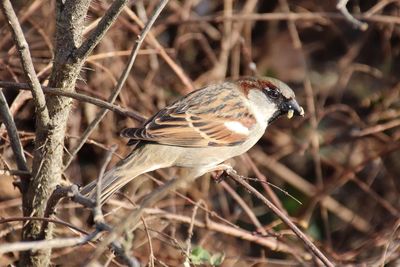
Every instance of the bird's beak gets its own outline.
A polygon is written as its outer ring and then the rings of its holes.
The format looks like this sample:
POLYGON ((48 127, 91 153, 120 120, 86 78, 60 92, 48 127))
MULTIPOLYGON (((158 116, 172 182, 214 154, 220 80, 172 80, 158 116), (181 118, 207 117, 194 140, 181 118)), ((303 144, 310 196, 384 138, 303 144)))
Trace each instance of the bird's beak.
POLYGON ((282 110, 283 112, 287 112, 287 116, 290 120, 294 115, 299 116, 304 116, 304 109, 298 104, 296 100, 292 99, 290 99, 282 104, 282 110))

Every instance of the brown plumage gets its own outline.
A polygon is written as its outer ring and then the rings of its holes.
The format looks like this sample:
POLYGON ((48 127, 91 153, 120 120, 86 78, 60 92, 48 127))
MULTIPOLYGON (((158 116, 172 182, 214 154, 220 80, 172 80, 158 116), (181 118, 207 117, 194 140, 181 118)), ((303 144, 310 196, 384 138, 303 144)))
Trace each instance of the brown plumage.
POLYGON ((195 91, 171 105, 161 110, 140 128, 129 128, 125 129, 121 132, 121 136, 131 139, 128 144, 134 144, 138 141, 143 140, 161 144, 188 147, 223 146, 229 146, 241 144, 246 140, 247 135, 245 134, 229 131, 226 125, 227 122, 236 122, 241 124, 250 130, 254 127, 256 120, 254 116, 246 110, 238 91, 225 84, 215 88, 207 87, 195 91), (223 101, 214 101, 219 98, 223 101))
MULTIPOLYGON (((129 128, 122 131, 121 136, 131 139, 128 144, 137 144, 131 154, 104 175, 101 191, 101 201, 104 202, 115 192, 127 183, 139 175, 153 170, 174 166, 185 168, 187 181, 198 177, 209 171, 226 169, 228 167, 221 163, 230 158, 240 155, 248 150, 261 138, 269 124, 283 114, 288 114, 289 119, 294 115, 303 115, 304 111, 295 100, 294 93, 287 85, 276 79, 270 78, 257 79, 248 77, 235 81, 230 81, 215 85, 211 85, 193 92, 183 97, 171 105, 162 109, 146 122, 141 128, 129 128)), ((81 194, 88 194, 91 198, 95 197, 95 180, 82 189, 81 194)))

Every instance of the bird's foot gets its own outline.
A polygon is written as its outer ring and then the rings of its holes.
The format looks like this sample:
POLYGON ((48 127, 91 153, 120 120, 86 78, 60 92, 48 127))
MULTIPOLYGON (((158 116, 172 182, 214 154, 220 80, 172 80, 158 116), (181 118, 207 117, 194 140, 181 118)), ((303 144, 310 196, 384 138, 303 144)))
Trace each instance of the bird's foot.
POLYGON ((220 183, 222 181, 232 172, 236 173, 236 172, 233 168, 233 167, 227 164, 221 164, 216 166, 209 171, 212 171, 216 173, 212 176, 214 180, 216 183, 220 183))

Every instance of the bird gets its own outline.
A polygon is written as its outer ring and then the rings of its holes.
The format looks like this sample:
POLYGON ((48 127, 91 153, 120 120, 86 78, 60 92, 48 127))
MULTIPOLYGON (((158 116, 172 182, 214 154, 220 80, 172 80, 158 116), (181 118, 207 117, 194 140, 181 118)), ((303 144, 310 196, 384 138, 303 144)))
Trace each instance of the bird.
MULTIPOLYGON (((226 170, 232 167, 222 162, 234 157, 243 154, 253 147, 264 134, 268 125, 285 113, 290 120, 293 116, 304 116, 304 110, 297 102, 293 91, 286 83, 271 77, 245 77, 235 80, 230 80, 220 83, 209 85, 188 94, 162 109, 144 123, 141 127, 123 129, 120 135, 129 139, 127 144, 135 147, 129 155, 104 174, 101 185, 101 204, 105 203, 112 195, 139 175, 162 168, 173 167, 181 167, 185 169, 185 179, 192 180, 209 172, 226 170)), ((96 179, 82 188, 80 192, 95 201, 96 197, 96 179)))

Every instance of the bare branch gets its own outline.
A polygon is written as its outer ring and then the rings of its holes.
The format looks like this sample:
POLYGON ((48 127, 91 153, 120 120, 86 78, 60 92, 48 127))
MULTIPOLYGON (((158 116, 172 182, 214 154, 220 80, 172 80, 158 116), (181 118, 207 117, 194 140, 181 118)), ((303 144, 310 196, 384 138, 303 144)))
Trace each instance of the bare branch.
POLYGON ((0 117, 3 123, 5 124, 10 141, 16 160, 17 165, 19 170, 24 171, 29 171, 23 151, 23 149, 14 120, 10 112, 8 104, 4 95, 0 87, 0 117))
POLYGON ((223 180, 220 184, 231 196, 239 205, 243 210, 244 212, 255 226, 256 226, 257 229, 261 234, 266 235, 267 233, 260 222, 257 217, 248 205, 240 196, 229 184, 224 181, 223 180))
MULTIPOLYGON (((108 101, 110 104, 114 103, 122 88, 132 68, 140 48, 146 36, 150 30, 155 21, 169 0, 162 0, 151 17, 140 35, 139 35, 131 54, 126 67, 121 75, 115 88, 113 92, 110 96, 108 101)), ((74 157, 84 144, 90 135, 107 113, 107 110, 103 110, 98 113, 96 117, 90 124, 83 134, 77 145, 71 152, 69 156, 65 159, 64 164, 64 169, 68 168, 74 157)))
POLYGON ((122 10, 128 1, 129 0, 117 0, 113 2, 113 3, 99 22, 97 26, 90 34, 87 40, 78 48, 74 54, 74 58, 86 59, 104 36, 108 30, 112 25, 115 21, 122 10))
POLYGON ((360 21, 356 19, 353 15, 351 15, 346 6, 348 2, 348 0, 338 0, 338 3, 336 7, 351 24, 358 29, 364 31, 368 29, 368 24, 360 21))
POLYGON ((96 261, 103 253, 107 246, 113 242, 121 236, 125 231, 130 230, 136 226, 141 217, 143 213, 145 208, 151 207, 153 205, 158 201, 164 197, 172 190, 179 188, 183 185, 187 183, 187 177, 183 177, 181 178, 177 178, 169 181, 162 186, 153 191, 148 195, 144 198, 139 207, 126 216, 120 223, 116 225, 110 233, 97 247, 92 257, 91 262, 96 261))
POLYGON ((0 254, 17 251, 22 251, 31 250, 33 251, 43 249, 61 248, 66 247, 70 247, 78 245, 87 243, 94 238, 94 234, 98 235, 98 232, 95 232, 91 235, 81 237, 69 238, 58 238, 49 240, 31 241, 30 242, 24 241, 25 242, 8 243, 0 246, 0 254))
POLYGON ((194 224, 197 212, 199 205, 201 205, 202 200, 201 200, 197 202, 193 209, 189 227, 188 231, 188 235, 186 241, 186 256, 184 266, 190 266, 190 259, 189 255, 191 254, 191 245, 193 234, 194 224))
POLYGON ((263 237, 259 235, 255 235, 250 232, 240 228, 231 226, 226 224, 209 219, 205 222, 195 219, 194 221, 190 217, 178 214, 170 213, 163 210, 153 208, 145 209, 146 214, 151 215, 155 215, 159 218, 163 218, 187 224, 189 225, 193 222, 195 227, 206 229, 210 231, 214 231, 218 233, 224 234, 235 237, 252 242, 259 245, 272 250, 291 254, 295 256, 299 256, 301 255, 306 258, 309 258, 311 255, 306 252, 305 253, 297 248, 286 244, 277 238, 263 237))
POLYGON ((19 23, 16 15, 11 4, 10 0, 3 0, 0 5, 14 38, 19 53, 22 66, 30 87, 33 96, 37 114, 37 119, 39 123, 38 127, 46 126, 49 122, 49 115, 46 103, 45 97, 41 89, 40 83, 36 74, 32 61, 30 53, 28 44, 25 38, 21 27, 19 23))
POLYGON ((37 221, 50 222, 64 226, 72 229, 83 234, 88 235, 88 233, 80 228, 74 225, 67 222, 55 219, 38 217, 10 217, 8 218, 0 219, 0 224, 8 223, 13 222, 17 222, 22 221, 20 222, 33 221, 37 221))
MULTIPOLYGON (((63 96, 72 98, 76 100, 92 104, 102 108, 108 109, 109 110, 115 112, 120 115, 132 118, 140 122, 144 122, 146 118, 141 114, 137 112, 130 110, 125 109, 117 105, 111 104, 109 102, 96 98, 82 94, 74 92, 69 92, 56 88, 46 86, 42 86, 42 89, 45 94, 63 96)), ((25 83, 19 83, 3 81, 0 81, 0 87, 17 90, 21 89, 24 90, 29 90, 29 85, 25 83)))
POLYGON ((313 254, 318 258, 327 266, 333 267, 334 265, 309 239, 290 219, 271 202, 266 198, 259 192, 245 181, 242 176, 238 175, 235 171, 231 170, 227 170, 227 174, 231 177, 238 183, 244 187, 250 192, 262 201, 263 201, 266 206, 271 209, 273 213, 277 215, 292 231, 299 237, 313 254))
MULTIPOLYGON (((99 219, 100 215, 102 218, 101 210, 98 214, 99 206, 93 201, 80 194, 78 187, 79 186, 74 185, 67 187, 58 187, 49 198, 45 213, 46 218, 25 218, 25 220, 43 220, 41 235, 44 236, 46 228, 50 222, 59 222, 47 217, 54 213, 56 207, 60 200, 66 197, 70 197, 72 201, 80 204, 87 208, 91 208, 95 217, 95 231, 84 238, 79 239, 56 239, 39 241, 29 242, 30 245, 24 246, 20 246, 21 243, 23 244, 27 242, 15 243, 14 247, 19 251, 23 250, 38 249, 46 249, 55 248, 58 246, 53 246, 53 242, 49 242, 49 247, 45 245, 47 241, 58 240, 58 242, 62 242, 65 240, 68 245, 62 246, 60 247, 65 247, 83 244, 97 239, 99 233, 103 231, 112 231, 112 227, 106 224, 103 219, 99 219), (37 243, 37 247, 33 246, 37 243)), ((114 241, 110 244, 112 249, 120 259, 129 266, 135 267, 140 265, 137 259, 133 257, 129 257, 123 247, 119 242, 114 241)), ((103 166, 106 166, 110 156, 113 153, 109 152, 107 156, 106 160, 103 166)), ((6 250, 8 248, 7 244, 3 249, 0 245, 0 254, 2 249, 6 250)), ((101 170, 99 178, 105 172, 101 170)), ((65 226, 71 227, 69 224, 65 226)))
POLYGON ((149 267, 154 267, 154 260, 155 258, 153 248, 152 241, 147 224, 145 219, 142 216, 142 224, 143 222, 144 229, 146 233, 149 244, 150 253, 149 258, 149 264, 148 262, 149 267))
MULTIPOLYGON (((210 16, 206 16, 199 18, 193 18, 188 20, 182 21, 175 18, 172 18, 162 23, 169 24, 188 24, 209 22, 213 22, 220 23, 228 20, 235 21, 282 21, 287 20, 298 21, 320 21, 326 19, 338 20, 342 20, 346 19, 341 13, 335 12, 292 12, 288 13, 276 12, 271 13, 253 13, 245 15, 239 14, 235 14, 228 16, 214 15, 210 16)), ((371 22, 381 23, 388 24, 400 24, 400 18, 395 16, 381 15, 372 15, 358 14, 352 16, 357 19, 362 19, 371 22)))
MULTIPOLYGON (((253 158, 256 162, 282 179, 295 187, 306 195, 309 196, 313 196, 318 190, 315 185, 307 181, 303 178, 288 168, 283 164, 269 157, 268 157, 256 150, 253 150, 253 158)), ((366 233, 371 230, 371 226, 369 222, 357 213, 347 208, 330 196, 326 196, 326 197, 322 199, 320 204, 325 207, 330 211, 337 215, 340 219, 350 224, 359 231, 366 233)))

